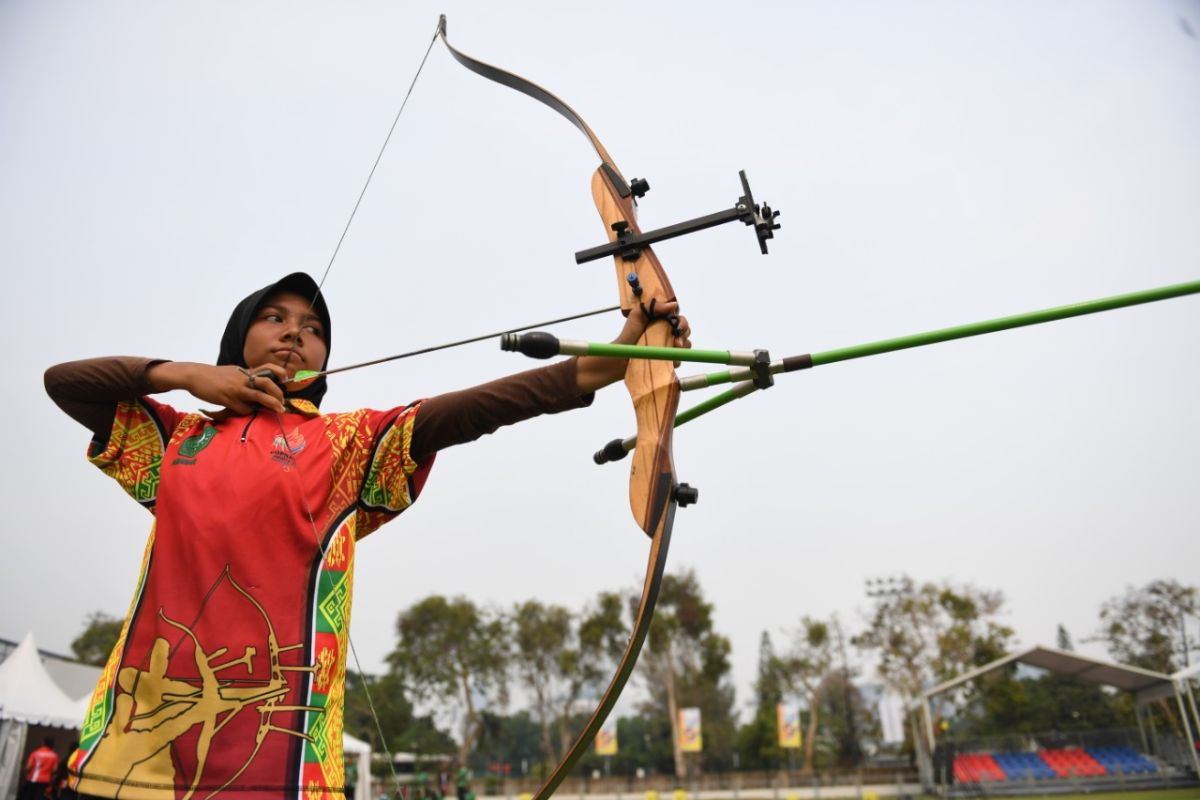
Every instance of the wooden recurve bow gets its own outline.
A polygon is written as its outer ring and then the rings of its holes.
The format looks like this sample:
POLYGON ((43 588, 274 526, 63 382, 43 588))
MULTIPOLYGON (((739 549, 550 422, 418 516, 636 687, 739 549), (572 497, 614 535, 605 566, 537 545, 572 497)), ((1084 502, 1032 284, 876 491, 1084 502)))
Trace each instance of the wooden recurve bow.
MULTIPOLYGON (((543 800, 553 794, 592 742, 630 677, 650 626, 666 562, 676 507, 696 502, 698 491, 676 481, 672 452, 672 431, 679 400, 679 384, 672 362, 630 359, 625 378, 636 414, 637 440, 630 477, 630 504, 634 519, 651 540, 645 577, 633 629, 614 674, 591 717, 559 764, 534 795, 534 800, 543 800)), ((591 178, 592 195, 611 242, 625 234, 640 234, 636 217, 636 200, 649 188, 645 181, 627 181, 587 123, 561 99, 525 78, 474 59, 449 45, 445 15, 441 17, 437 34, 455 60, 477 74, 521 92, 554 109, 588 137, 601 162, 591 178)), ((649 246, 632 253, 614 256, 618 292, 623 313, 628 314, 643 297, 677 300, 667 274, 649 246)), ((638 344, 654 346, 672 346, 676 324, 674 319, 660 318, 649 324, 638 344)))

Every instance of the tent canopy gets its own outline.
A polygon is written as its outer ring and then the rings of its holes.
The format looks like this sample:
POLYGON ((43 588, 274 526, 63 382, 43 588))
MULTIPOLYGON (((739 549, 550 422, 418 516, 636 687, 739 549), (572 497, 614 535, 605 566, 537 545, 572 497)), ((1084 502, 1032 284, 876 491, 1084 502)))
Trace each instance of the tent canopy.
POLYGON ((33 634, 29 633, 19 645, 0 666, 0 719, 9 719, 29 724, 66 728, 79 728, 82 718, 78 711, 77 703, 66 695, 48 674, 40 659, 33 634))
POLYGON ((370 744, 346 733, 343 733, 343 749, 345 753, 370 753, 371 749, 370 744))
POLYGON ((1133 693, 1140 702, 1169 695, 1172 690, 1171 676, 1154 671, 1092 658, 1073 652, 1042 646, 1037 646, 1010 654, 924 691, 915 706, 949 690, 1013 663, 1019 663, 1092 682, 1100 683, 1133 693))

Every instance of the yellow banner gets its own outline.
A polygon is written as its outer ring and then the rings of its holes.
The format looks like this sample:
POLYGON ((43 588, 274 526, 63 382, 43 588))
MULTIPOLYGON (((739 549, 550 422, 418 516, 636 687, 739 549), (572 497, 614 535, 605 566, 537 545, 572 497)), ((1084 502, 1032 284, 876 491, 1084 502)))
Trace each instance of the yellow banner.
POLYGON ((615 756, 618 751, 617 739, 616 720, 610 717, 605 722, 595 736, 595 750, 597 755, 602 756, 615 756))
POLYGON ((777 715, 778 741, 780 748, 792 749, 801 747, 801 737, 799 708, 795 706, 789 706, 781 703, 776 706, 777 715))
POLYGON ((680 749, 684 752, 701 752, 702 748, 701 721, 701 712, 699 708, 686 708, 678 710, 678 733, 680 741, 680 749))

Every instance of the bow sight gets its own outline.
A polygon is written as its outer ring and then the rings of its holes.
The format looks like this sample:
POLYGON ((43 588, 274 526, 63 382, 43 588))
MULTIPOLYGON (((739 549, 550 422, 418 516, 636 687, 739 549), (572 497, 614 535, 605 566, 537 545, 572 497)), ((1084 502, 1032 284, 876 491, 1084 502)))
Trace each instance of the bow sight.
MULTIPOLYGON (((630 223, 625 220, 614 222, 611 227, 616 233, 616 239, 606 244, 577 252, 574 259, 580 264, 617 254, 625 261, 636 261, 643 248, 658 242, 733 221, 741 221, 746 225, 754 227, 762 254, 768 254, 767 242, 782 225, 774 221, 782 213, 772 209, 766 203, 758 204, 754 202, 745 171, 741 170, 739 174, 744 193, 732 208, 662 228, 641 233, 630 232, 630 223)), ((648 182, 643 179, 634 179, 630 184, 630 193, 637 197, 643 196, 650 188, 648 182)), ((622 186, 623 181, 616 184, 622 186)))

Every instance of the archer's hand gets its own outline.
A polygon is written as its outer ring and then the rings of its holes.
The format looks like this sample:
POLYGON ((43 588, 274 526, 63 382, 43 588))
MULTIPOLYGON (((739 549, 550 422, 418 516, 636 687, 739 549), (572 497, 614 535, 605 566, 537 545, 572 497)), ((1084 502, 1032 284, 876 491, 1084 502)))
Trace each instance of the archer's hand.
POLYGON ((671 346, 691 349, 690 335, 691 331, 687 318, 679 314, 679 303, 675 301, 662 301, 653 298, 653 305, 646 303, 634 307, 626 319, 623 327, 614 344, 636 344, 652 322, 674 316, 678 332, 673 338, 671 346), (653 309, 654 319, 648 319, 644 309, 653 309))
POLYGON ((234 415, 247 415, 256 407, 263 407, 281 414, 284 410, 282 383, 289 377, 283 367, 275 364, 260 365, 248 370, 233 366, 216 366, 194 363, 166 362, 154 366, 147 375, 157 390, 183 389, 195 397, 208 403, 218 405, 234 415))
MULTIPOLYGON (((583 355, 579 360, 577 371, 577 387, 581 393, 588 393, 621 380, 625 376, 628 360, 583 355)), ((678 315, 679 302, 655 300, 653 307, 655 319, 651 321, 641 307, 634 307, 626 319, 623 327, 614 344, 637 344, 651 323, 669 315, 678 315)), ((685 316, 676 317, 678 334, 673 337, 672 346, 691 349, 690 326, 685 316)), ((646 309, 652 308, 648 300, 644 305, 646 309)))

